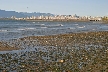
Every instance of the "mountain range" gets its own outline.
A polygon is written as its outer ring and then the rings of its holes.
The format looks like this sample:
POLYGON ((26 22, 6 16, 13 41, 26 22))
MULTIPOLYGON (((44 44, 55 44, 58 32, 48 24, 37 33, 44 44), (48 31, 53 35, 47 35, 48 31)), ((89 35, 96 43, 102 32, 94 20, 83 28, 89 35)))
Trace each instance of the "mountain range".
POLYGON ((40 15, 47 16, 53 16, 55 15, 50 13, 46 13, 34 12, 30 13, 24 12, 20 12, 12 11, 0 10, 0 18, 6 17, 10 17, 14 16, 19 18, 20 17, 25 17, 38 16, 42 16, 40 15))

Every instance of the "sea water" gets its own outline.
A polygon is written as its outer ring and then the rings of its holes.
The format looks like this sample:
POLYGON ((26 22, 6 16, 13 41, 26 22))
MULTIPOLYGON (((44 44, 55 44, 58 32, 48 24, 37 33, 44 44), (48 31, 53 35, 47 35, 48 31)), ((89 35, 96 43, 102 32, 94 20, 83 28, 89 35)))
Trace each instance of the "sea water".
POLYGON ((0 40, 6 40, 19 38, 27 36, 34 36, 49 35, 53 35, 60 34, 71 33, 82 32, 86 32, 91 31, 89 32, 96 31, 107 31, 108 29, 108 25, 106 24, 97 23, 91 22, 27 22, 13 21, 15 22, 8 21, 4 22, 6 21, 0 21, 0 40))

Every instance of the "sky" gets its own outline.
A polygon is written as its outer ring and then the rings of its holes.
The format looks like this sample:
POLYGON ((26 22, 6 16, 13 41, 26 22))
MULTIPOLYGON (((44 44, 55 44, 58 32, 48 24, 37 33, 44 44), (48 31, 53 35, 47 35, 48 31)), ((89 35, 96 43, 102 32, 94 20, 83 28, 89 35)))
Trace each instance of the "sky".
POLYGON ((0 9, 3 10, 13 11, 22 12, 35 12, 50 13, 54 14, 67 15, 72 15, 76 14, 80 16, 103 16, 108 15, 108 0, 0 0, 0 9))

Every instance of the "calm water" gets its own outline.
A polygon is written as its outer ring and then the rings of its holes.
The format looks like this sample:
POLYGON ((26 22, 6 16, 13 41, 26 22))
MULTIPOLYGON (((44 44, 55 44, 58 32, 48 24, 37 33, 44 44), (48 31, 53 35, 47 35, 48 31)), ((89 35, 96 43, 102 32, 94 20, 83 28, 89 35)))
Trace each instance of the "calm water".
POLYGON ((10 22, 6 21, 8 22, 1 21, 0 24, 0 40, 7 40, 11 39, 18 38, 26 36, 31 36, 36 35, 34 36, 41 35, 47 35, 62 34, 66 33, 79 32, 94 31, 106 31, 108 30, 108 26, 107 24, 103 24, 96 22, 98 23, 94 22, 14 22, 8 21, 10 22))

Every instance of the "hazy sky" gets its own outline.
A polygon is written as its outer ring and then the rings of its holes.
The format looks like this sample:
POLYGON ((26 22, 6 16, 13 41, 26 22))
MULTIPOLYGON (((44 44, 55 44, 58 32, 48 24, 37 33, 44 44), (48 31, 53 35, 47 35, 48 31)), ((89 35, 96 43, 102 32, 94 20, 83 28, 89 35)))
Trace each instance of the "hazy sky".
POLYGON ((21 12, 43 12, 47 13, 60 14, 68 14, 72 15, 75 14, 83 16, 84 15, 91 16, 89 15, 94 16, 101 16, 108 15, 108 0, 0 0, 0 9, 7 10, 11 10, 21 12))

